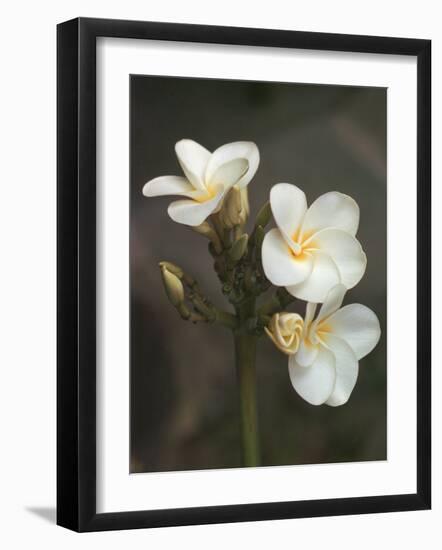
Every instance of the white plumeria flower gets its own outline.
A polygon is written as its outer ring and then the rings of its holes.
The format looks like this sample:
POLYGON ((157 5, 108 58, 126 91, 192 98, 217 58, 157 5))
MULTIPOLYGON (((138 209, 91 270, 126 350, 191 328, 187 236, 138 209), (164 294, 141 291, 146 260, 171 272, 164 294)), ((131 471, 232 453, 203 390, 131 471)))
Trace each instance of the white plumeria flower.
POLYGON ((227 192, 235 185, 240 189, 244 189, 252 179, 258 167, 259 161, 259 152, 257 146, 251 142, 236 142, 223 145, 212 153, 194 141, 188 139, 184 139, 176 143, 175 150, 177 157, 185 176, 166 176, 158 177, 146 183, 143 188, 143 194, 148 197, 167 195, 176 195, 188 198, 172 202, 168 208, 169 215, 176 222, 191 226, 197 226, 203 223, 209 215, 216 212, 221 208, 223 200, 227 192))
POLYGON ((359 225, 359 207, 351 197, 338 192, 329 192, 316 199, 308 209, 304 192, 294 185, 286 183, 279 183, 272 188, 270 194, 270 204, 277 227, 266 234, 262 249, 262 261, 265 274, 274 285, 286 287, 287 291, 296 298, 321 304, 325 299, 329 290, 337 284, 342 284, 348 289, 353 287, 361 280, 366 268, 366 256, 355 236, 359 225))
POLYGON ((307 304, 302 337, 297 353, 289 357, 289 373, 292 385, 298 394, 312 405, 326 404, 332 406, 344 405, 348 400, 356 383, 358 375, 358 360, 367 355, 377 345, 381 333, 378 319, 374 312, 365 306, 358 304, 347 305, 340 309, 346 290, 344 285, 337 285, 329 292, 317 316, 313 321, 317 305, 311 303, 307 304))

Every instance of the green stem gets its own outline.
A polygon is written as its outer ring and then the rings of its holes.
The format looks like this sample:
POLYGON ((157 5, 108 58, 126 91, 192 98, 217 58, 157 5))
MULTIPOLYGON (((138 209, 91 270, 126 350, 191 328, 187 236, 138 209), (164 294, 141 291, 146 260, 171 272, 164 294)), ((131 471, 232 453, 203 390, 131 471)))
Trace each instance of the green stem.
POLYGON ((270 316, 277 312, 283 311, 285 307, 296 299, 291 295, 283 288, 279 288, 276 292, 267 303, 262 306, 258 311, 258 315, 263 316, 270 316))
POLYGON ((241 422, 242 426, 242 437, 243 459, 244 466, 252 467, 260 465, 260 456, 258 436, 258 422, 256 388, 256 371, 255 367, 256 351, 256 336, 242 332, 237 332, 235 335, 235 358, 240 394, 241 422))
POLYGON ((227 312, 214 308, 215 312, 215 321, 222 325, 226 327, 226 328, 235 329, 237 325, 237 321, 235 316, 227 312))

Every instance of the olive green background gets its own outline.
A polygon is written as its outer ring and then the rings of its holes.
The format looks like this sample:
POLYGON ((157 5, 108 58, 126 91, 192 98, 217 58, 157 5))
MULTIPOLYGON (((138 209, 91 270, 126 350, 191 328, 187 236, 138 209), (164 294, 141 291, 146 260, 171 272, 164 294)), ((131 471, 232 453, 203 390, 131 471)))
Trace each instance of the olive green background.
MULTIPOLYGON (((346 295, 345 303, 360 302, 373 309, 381 321, 382 337, 374 351, 360 362, 359 379, 348 403, 338 408, 310 406, 295 393, 288 378, 287 359, 264 335, 258 343, 258 403, 263 466, 374 460, 386 460, 386 89, 139 76, 130 77, 131 144, 131 213, 130 244, 131 320, 130 471, 135 472, 241 467, 238 394, 234 367, 232 335, 223 327, 183 322, 165 297, 157 262, 167 259, 179 265, 197 279, 215 305, 227 307, 213 268, 205 239, 167 217, 167 206, 175 197, 145 198, 141 192, 145 182, 159 175, 182 175, 174 151, 174 143, 183 138, 194 139, 210 150, 230 141, 247 140, 256 142, 261 154, 260 168, 249 186, 252 217, 267 199, 271 186, 279 182, 295 183, 306 193, 309 204, 321 194, 334 189, 350 195, 358 202, 362 213, 358 237, 368 257, 368 268, 362 281, 346 295)), ((298 302, 290 308, 303 314, 306 303, 298 302)))

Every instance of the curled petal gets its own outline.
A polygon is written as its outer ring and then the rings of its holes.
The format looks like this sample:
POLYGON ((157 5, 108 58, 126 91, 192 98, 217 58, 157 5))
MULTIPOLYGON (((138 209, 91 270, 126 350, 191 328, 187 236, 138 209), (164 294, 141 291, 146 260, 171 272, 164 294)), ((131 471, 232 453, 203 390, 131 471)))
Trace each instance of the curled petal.
POLYGON ((295 297, 310 302, 321 303, 325 300, 330 289, 341 282, 338 269, 331 257, 326 254, 316 251, 313 255, 313 268, 307 278, 299 284, 293 285, 286 285, 287 291, 295 297))
POLYGON ((275 228, 268 232, 265 236, 262 247, 262 261, 265 274, 268 279, 276 286, 283 286, 301 283, 309 277, 313 267, 313 260, 311 256, 307 254, 297 257, 292 254, 288 246, 279 229, 275 228))
POLYGON ((327 323, 332 334, 344 340, 351 348, 358 360, 367 355, 375 347, 379 340, 381 333, 379 321, 375 313, 366 306, 359 304, 350 304, 335 312, 327 319, 327 323))
POLYGON ((247 170, 239 175, 238 179, 233 183, 242 188, 247 185, 256 173, 260 161, 259 151, 255 143, 240 141, 223 145, 214 151, 207 165, 205 176, 205 182, 211 183, 214 176, 221 166, 234 160, 241 159, 247 161, 247 170))
POLYGON ((207 185, 211 187, 216 186, 223 186, 226 191, 235 185, 247 171, 249 166, 247 159, 237 158, 223 164, 219 166, 212 176, 207 185))
POLYGON ((366 269, 367 261, 366 256, 358 240, 347 232, 337 229, 329 228, 320 231, 316 233, 304 243, 305 248, 310 248, 318 249, 328 254, 332 258, 339 270, 342 283, 349 289, 355 286, 361 279, 366 269))
POLYGON ((359 208, 356 202, 350 197, 344 194, 337 192, 329 192, 322 195, 315 200, 308 209, 303 222, 302 229, 303 239, 308 237, 313 233, 323 229, 333 227, 347 232, 354 236, 357 231, 359 223, 359 208))
POLYGON ((223 198, 224 194, 223 192, 219 192, 214 198, 204 202, 199 202, 191 200, 180 200, 171 203, 168 208, 168 215, 176 222, 191 226, 198 226, 204 222, 209 215, 216 211, 223 198))
POLYGON ((203 190, 205 189, 205 184, 204 177, 206 168, 212 154, 206 149, 195 141, 188 139, 183 139, 175 144, 175 150, 178 160, 183 171, 186 176, 196 189, 203 190))
POLYGON ((332 393, 325 403, 331 406, 339 406, 345 404, 348 400, 353 390, 357 380, 359 367, 357 358, 349 345, 342 339, 330 334, 327 336, 325 341, 327 346, 334 355, 335 359, 336 378, 334 387, 332 393))
POLYGON ((297 186, 287 183, 280 183, 273 186, 270 192, 270 202, 272 213, 277 225, 288 241, 292 241, 297 237, 305 214, 307 209, 307 204, 305 194, 297 186))
POLYGON ((336 376, 335 365, 335 359, 333 353, 321 345, 314 362, 309 367, 303 367, 298 364, 296 360, 296 354, 289 357, 289 372, 291 383, 298 394, 309 403, 313 405, 320 405, 327 401, 332 393, 335 383, 336 376))
POLYGON ((300 314, 283 312, 281 313, 276 313, 273 315, 268 327, 265 328, 266 333, 280 350, 288 355, 294 354, 298 349, 303 329, 303 321, 300 314))
POLYGON ((169 195, 180 195, 192 197, 195 192, 194 188, 186 178, 177 176, 161 176, 148 181, 143 188, 143 195, 150 197, 169 195))

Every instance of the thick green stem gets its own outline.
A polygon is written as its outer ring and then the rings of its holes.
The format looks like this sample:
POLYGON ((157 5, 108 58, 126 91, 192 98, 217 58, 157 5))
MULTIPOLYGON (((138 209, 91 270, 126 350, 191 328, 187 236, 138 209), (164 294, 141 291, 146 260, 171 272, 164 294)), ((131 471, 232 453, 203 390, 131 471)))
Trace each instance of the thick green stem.
POLYGON ((256 371, 255 367, 256 351, 256 336, 242 332, 235 332, 235 359, 240 395, 243 459, 244 466, 252 467, 260 465, 260 456, 258 436, 258 421, 256 387, 256 371))

